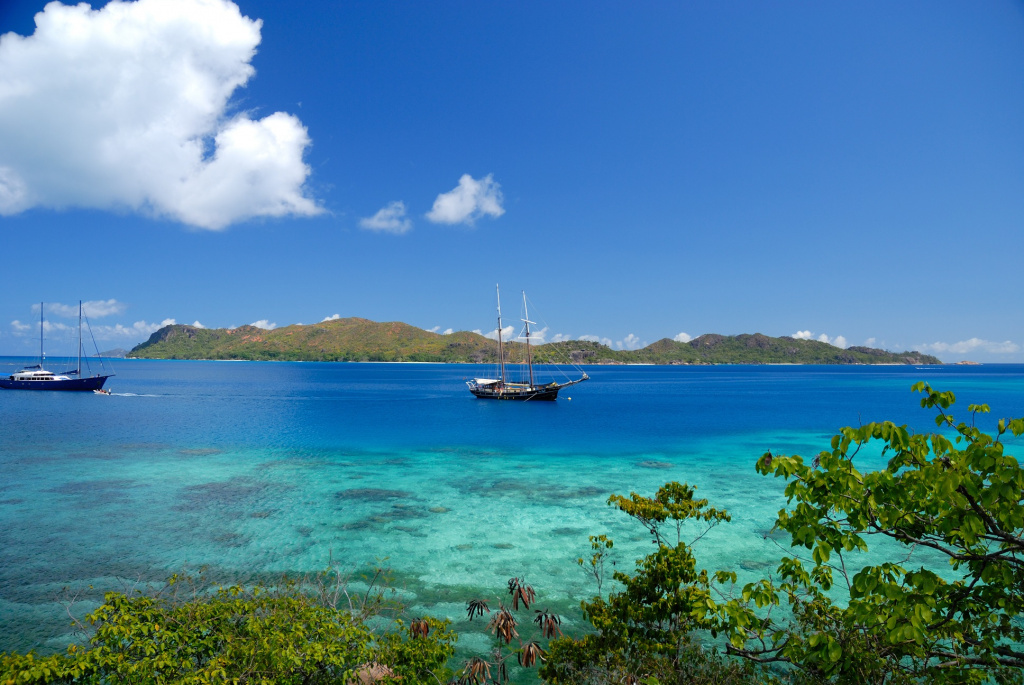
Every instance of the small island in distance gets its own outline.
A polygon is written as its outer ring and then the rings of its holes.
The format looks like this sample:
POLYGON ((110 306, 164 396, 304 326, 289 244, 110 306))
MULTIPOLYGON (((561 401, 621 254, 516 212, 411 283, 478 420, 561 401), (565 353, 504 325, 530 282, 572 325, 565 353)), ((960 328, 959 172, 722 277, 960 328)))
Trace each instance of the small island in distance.
MULTIPOLYGON (((495 341, 473 332, 435 333, 400 322, 381 323, 355 317, 267 330, 248 325, 232 329, 210 329, 178 324, 163 327, 128 353, 127 358, 198 360, 497 363, 497 351, 495 341)), ((914 351, 898 353, 858 346, 842 349, 820 341, 752 334, 730 335, 706 334, 684 343, 666 337, 638 350, 615 350, 601 343, 578 340, 554 342, 532 347, 534 363, 617 364, 887 364, 942 365, 938 358, 914 351)), ((507 343, 506 352, 513 359, 522 358, 523 343, 507 343)))

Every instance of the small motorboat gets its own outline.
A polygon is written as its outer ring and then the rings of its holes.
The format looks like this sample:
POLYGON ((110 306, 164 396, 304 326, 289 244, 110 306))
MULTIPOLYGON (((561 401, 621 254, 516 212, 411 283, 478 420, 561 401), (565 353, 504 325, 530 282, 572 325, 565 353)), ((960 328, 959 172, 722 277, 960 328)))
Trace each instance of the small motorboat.
POLYGON ((103 395, 107 395, 107 396, 111 395, 111 391, 107 389, 95 389, 92 391, 96 394, 103 395))

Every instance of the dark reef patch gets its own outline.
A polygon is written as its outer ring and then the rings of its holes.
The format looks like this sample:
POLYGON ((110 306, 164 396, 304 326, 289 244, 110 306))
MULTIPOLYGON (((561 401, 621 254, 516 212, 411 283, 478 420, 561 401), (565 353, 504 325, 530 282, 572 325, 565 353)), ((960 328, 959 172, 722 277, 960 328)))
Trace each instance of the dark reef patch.
POLYGON ((282 492, 295 488, 293 486, 259 481, 246 477, 237 477, 224 481, 217 481, 183 487, 181 494, 181 502, 172 508, 176 511, 190 511, 210 507, 240 507, 244 509, 256 499, 265 497, 269 494, 282 492))
POLYGON ((334 496, 336 500, 347 501, 385 501, 395 499, 415 499, 413 493, 401 490, 396 490, 372 488, 355 488, 336 492, 334 496))

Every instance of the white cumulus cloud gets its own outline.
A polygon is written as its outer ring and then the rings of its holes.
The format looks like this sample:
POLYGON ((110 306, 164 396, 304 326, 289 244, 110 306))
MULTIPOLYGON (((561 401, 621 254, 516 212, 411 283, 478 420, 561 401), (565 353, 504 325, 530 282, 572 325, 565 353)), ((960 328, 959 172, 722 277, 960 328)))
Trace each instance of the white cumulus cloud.
POLYGON ((680 333, 673 337, 673 340, 684 343, 690 342, 693 339, 690 335, 684 332, 680 332, 680 333))
POLYGON ((1000 342, 996 341, 990 341, 974 337, 967 340, 952 343, 938 342, 920 345, 919 348, 923 351, 929 351, 937 353, 949 352, 959 354, 963 354, 978 351, 993 354, 1012 354, 1021 350, 1021 346, 1009 340, 1000 342))
POLYGON ((464 174, 460 179, 457 187, 446 193, 439 194, 434 203, 432 210, 425 216, 433 223, 473 225, 476 220, 483 216, 499 217, 505 212, 502 206, 503 198, 499 184, 493 180, 492 173, 477 181, 468 174, 464 174))
MULTIPOLYGON (((472 332, 497 341, 498 333, 497 328, 485 333, 483 333, 481 329, 474 329, 472 332)), ((515 331, 514 327, 510 325, 502 328, 502 340, 509 340, 515 331)))
POLYGON ((831 337, 823 333, 817 337, 817 340, 837 347, 845 349, 847 346, 847 342, 844 336, 831 337))
POLYGON ((338 320, 341 318, 339 314, 335 313, 334 315, 328 316, 321 320, 321 322, 325 322, 334 320, 338 320))
POLYGON ((561 342, 568 341, 572 340, 572 336, 569 334, 565 334, 559 333, 552 336, 551 342, 561 342))
POLYGON ((815 337, 813 333, 809 330, 798 331, 790 336, 796 339, 807 340, 815 339, 822 342, 844 349, 848 346, 847 339, 841 335, 832 337, 824 333, 819 334, 815 337))
POLYGON ((266 319, 262 319, 251 323, 250 325, 261 329, 268 330, 272 330, 276 328, 278 324, 270 322, 266 319))
POLYGON ((441 332, 442 335, 450 335, 454 332, 452 328, 448 327, 450 328, 448 328, 441 332))
POLYGON ((374 216, 361 219, 358 225, 367 230, 397 234, 404 234, 412 228, 412 221, 406 217, 406 207, 403 201, 395 201, 380 209, 374 216))
POLYGON ((618 341, 616 343, 616 347, 621 350, 623 349, 634 350, 644 346, 636 335, 631 333, 626 336, 624 340, 618 341))
MULTIPOLYGON (((549 327, 545 327, 537 330, 531 330, 530 335, 530 343, 539 345, 548 342, 547 337, 549 327)), ((525 341, 525 336, 521 332, 520 339, 525 341)))
POLYGON ((250 63, 260 41, 261 22, 242 16, 237 6, 227 0, 116 0, 95 11, 86 2, 71 6, 52 1, 36 17, 36 31, 27 38, 10 32, 0 37, 0 215, 12 215, 34 207, 55 208, 78 207, 135 211, 174 219, 195 227, 216 230, 253 217, 320 214, 322 210, 305 192, 304 185, 311 171, 302 158, 311 141, 299 118, 280 111, 255 120, 246 113, 229 114, 231 95, 256 73, 250 63))
POLYGON ((192 326, 199 329, 205 329, 205 326, 201 324, 198 320, 197 320, 193 322, 192 326))

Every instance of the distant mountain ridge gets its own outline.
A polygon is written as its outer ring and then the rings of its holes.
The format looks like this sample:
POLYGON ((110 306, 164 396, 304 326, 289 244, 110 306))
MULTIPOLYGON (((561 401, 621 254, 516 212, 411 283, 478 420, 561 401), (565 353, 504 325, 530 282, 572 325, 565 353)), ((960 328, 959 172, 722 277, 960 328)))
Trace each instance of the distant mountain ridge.
MULTIPOLYGON (((249 325, 231 329, 210 329, 178 324, 163 327, 127 354, 129 358, 208 360, 349 361, 402 362, 497 363, 496 342, 477 333, 462 331, 444 335, 399 322, 380 322, 354 317, 266 330, 249 325)), ((914 351, 897 353, 866 347, 839 348, 820 341, 768 336, 758 333, 732 336, 705 334, 686 343, 664 338, 638 350, 615 350, 596 342, 576 340, 556 342, 532 347, 534 363, 629 364, 943 364, 935 357, 914 351)), ((523 359, 525 345, 515 342, 506 345, 506 353, 514 362, 523 359)))

